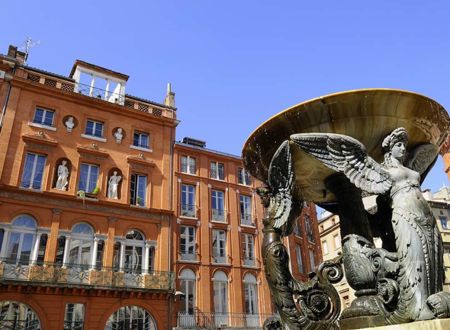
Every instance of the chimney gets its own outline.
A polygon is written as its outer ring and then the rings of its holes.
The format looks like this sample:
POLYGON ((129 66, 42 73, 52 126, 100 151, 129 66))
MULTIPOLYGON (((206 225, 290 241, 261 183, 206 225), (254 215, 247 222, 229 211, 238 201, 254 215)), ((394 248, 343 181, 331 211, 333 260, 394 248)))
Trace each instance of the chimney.
POLYGON ((169 82, 167 85, 167 89, 166 96, 164 102, 165 105, 170 107, 175 108, 175 94, 171 89, 171 85, 169 82))
POLYGON ((7 54, 8 56, 13 58, 16 59, 17 63, 21 65, 22 65, 25 63, 26 59, 27 56, 25 52, 19 51, 18 50, 16 46, 10 45, 8 49, 8 53, 7 54))

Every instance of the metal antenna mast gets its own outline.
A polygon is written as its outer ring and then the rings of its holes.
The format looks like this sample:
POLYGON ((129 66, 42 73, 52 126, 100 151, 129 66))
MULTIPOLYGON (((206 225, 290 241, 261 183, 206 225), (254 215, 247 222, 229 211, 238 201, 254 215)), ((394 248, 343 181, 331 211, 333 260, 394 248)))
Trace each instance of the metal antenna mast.
POLYGON ((25 52, 25 59, 24 63, 26 66, 30 49, 35 46, 36 46, 40 44, 40 41, 35 41, 31 39, 32 38, 28 36, 26 39, 25 43, 24 41, 24 46, 23 46, 19 48, 25 52))

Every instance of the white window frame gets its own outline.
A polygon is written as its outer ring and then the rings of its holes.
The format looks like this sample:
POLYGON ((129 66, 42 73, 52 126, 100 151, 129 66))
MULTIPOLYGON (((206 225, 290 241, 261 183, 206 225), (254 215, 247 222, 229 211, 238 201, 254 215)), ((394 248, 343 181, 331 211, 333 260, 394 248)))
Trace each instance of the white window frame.
POLYGON ((64 320, 64 328, 68 327, 67 326, 71 329, 83 329, 84 325, 85 313, 85 305, 81 303, 66 303, 65 309, 64 320))
POLYGON ((211 192, 211 218, 213 221, 222 222, 226 222, 225 211, 225 195, 224 191, 220 190, 212 189, 211 192))
POLYGON ((133 141, 132 145, 133 147, 148 150, 150 150, 150 135, 149 133, 137 130, 135 130, 133 134, 133 141), (147 139, 147 145, 141 145, 141 140, 144 135, 147 139), (135 143, 135 136, 138 135, 138 141, 139 139, 137 146, 135 143))
POLYGON ((225 167, 224 163, 213 161, 211 161, 210 164, 210 178, 222 181, 226 180, 225 179, 225 167), (221 167, 221 171, 219 170, 221 167))
POLYGON ((54 128, 54 120, 55 112, 56 111, 37 106, 35 109, 35 114, 34 112, 33 120, 30 122, 33 124, 42 126, 44 128, 54 128), (42 120, 39 122, 40 121, 35 121, 36 117, 36 113, 38 110, 42 110, 43 112, 42 120), (52 114, 51 123, 50 125, 45 123, 45 118, 48 113, 50 113, 52 114))
POLYGON ((196 186, 191 184, 181 184, 180 195, 181 193, 180 204, 180 212, 182 217, 196 218, 196 186), (187 203, 183 203, 183 198, 187 203), (193 204, 188 203, 192 200, 193 204))
POLYGON ((183 225, 181 226, 180 227, 180 240, 179 244, 180 248, 180 256, 181 260, 191 260, 191 261, 196 259, 196 227, 192 226, 187 226, 183 225), (182 240, 184 240, 184 244, 183 245, 182 240), (192 250, 192 252, 188 251, 192 250))
POLYGON ((84 189, 81 189, 80 185, 82 178, 83 173, 81 170, 81 168, 83 165, 88 166, 87 177, 86 175, 85 186, 86 190, 83 190, 88 193, 90 193, 98 186, 98 182, 100 173, 100 168, 98 165, 87 163, 81 163, 80 166, 80 172, 78 184, 78 190, 82 190, 84 189), (92 170, 93 166, 97 168, 97 177, 95 181, 96 181, 96 186, 91 189, 86 189, 89 188, 89 184, 91 180, 91 175, 93 175, 92 170))
POLYGON ((240 195, 239 197, 240 209, 240 221, 241 225, 249 226, 253 226, 252 217, 252 199, 250 196, 246 195, 240 195))
MULTIPOLYGON (((184 295, 184 300, 181 305, 181 312, 183 316, 194 315, 195 311, 196 301, 196 277, 194 272, 190 269, 183 269, 179 277, 180 283, 180 288, 184 295), (190 311, 189 305, 192 305, 192 311, 190 311), (192 297, 192 301, 188 301, 190 297, 192 297)), ((187 319, 186 325, 189 325, 189 319, 187 319)), ((184 325, 183 323, 179 325, 184 325)))
POLYGON ((255 266, 255 251, 254 236, 251 234, 243 233, 241 237, 242 237, 243 251, 243 257, 244 265, 247 266, 255 266))
POLYGON ((214 302, 215 320, 215 325, 219 327, 228 324, 228 278, 226 274, 221 271, 216 271, 213 278, 213 290, 214 302))
POLYGON ((314 251, 311 249, 307 249, 309 250, 309 254, 310 268, 311 272, 314 272, 315 270, 316 265, 315 260, 314 251))
POLYGON ((98 121, 91 119, 87 119, 86 124, 85 131, 83 135, 89 137, 93 137, 99 139, 104 139, 104 131, 105 127, 104 122, 98 121), (98 125, 101 125, 101 136, 99 136, 95 135, 96 130, 98 125), (88 123, 91 122, 93 123, 92 132, 90 133, 87 132, 88 128, 88 123))
POLYGON ((47 158, 47 156, 45 155, 29 152, 27 152, 25 156, 25 160, 23 169, 22 178, 20 186, 21 188, 34 190, 41 191, 42 189, 43 182, 44 178, 44 174, 47 158), (41 169, 42 175, 39 188, 33 188, 33 184, 35 180, 37 172, 37 164, 39 157, 43 157, 44 161, 41 169), (27 165, 28 155, 33 156, 31 173, 30 174, 30 184, 28 187, 23 185, 24 178, 26 173, 27 165))
POLYGON ((243 281, 244 285, 244 308, 246 316, 247 326, 250 327, 259 327, 258 312, 258 298, 257 281, 255 277, 251 274, 246 274, 243 281))
POLYGON ((328 254, 329 252, 328 246, 328 242, 325 240, 323 241, 322 242, 322 250, 324 255, 328 254))
POLYGON ((243 167, 239 167, 238 170, 238 184, 249 186, 252 184, 251 178, 249 173, 243 167))
POLYGON ((333 235, 334 245, 335 243, 335 248, 337 249, 341 248, 341 240, 339 234, 335 234, 337 235, 333 235))
POLYGON ((296 256, 298 271, 301 273, 305 273, 305 268, 303 262, 302 249, 300 245, 298 243, 295 247, 296 256))
POLYGON ((181 156, 180 165, 180 172, 183 173, 194 175, 196 175, 196 159, 197 158, 185 155, 184 155, 181 156))
POLYGON ((212 246, 213 254, 212 252, 213 262, 215 263, 226 264, 227 262, 227 232, 224 230, 214 229, 212 232, 212 246))
POLYGON ((142 207, 146 207, 147 203, 147 175, 136 173, 132 173, 130 177, 130 204, 136 206, 142 207), (144 185, 143 196, 139 196, 139 184, 140 186, 142 180, 144 180, 144 185), (136 178, 135 186, 133 191, 132 184, 132 177, 135 176, 136 178), (132 196, 132 192, 134 192, 135 198, 134 204, 132 200, 131 201, 132 196), (139 203, 139 198, 141 201, 141 203, 139 203))

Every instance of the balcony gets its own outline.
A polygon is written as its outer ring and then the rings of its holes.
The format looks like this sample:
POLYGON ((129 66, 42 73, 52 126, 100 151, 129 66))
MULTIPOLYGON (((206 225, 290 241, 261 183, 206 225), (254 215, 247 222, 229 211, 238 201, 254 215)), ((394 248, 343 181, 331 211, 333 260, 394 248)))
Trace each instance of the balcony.
POLYGON ((254 329, 261 329, 264 322, 267 318, 273 316, 268 314, 255 314, 233 313, 204 313, 196 310, 193 314, 183 313, 178 313, 177 322, 177 327, 180 329, 195 329, 199 328, 206 329, 229 328, 254 329))
POLYGON ((124 105, 125 101, 125 96, 121 94, 112 92, 99 88, 92 86, 87 85, 80 83, 75 83, 75 92, 87 96, 92 97, 103 100, 109 102, 124 105))
POLYGON ((256 264, 254 259, 244 258, 243 261, 244 266, 247 266, 254 267, 256 264))
POLYGON ((254 226, 254 223, 252 221, 252 217, 250 213, 241 213, 241 225, 250 226, 254 226))
POLYGON ((196 255, 195 253, 180 253, 180 260, 185 261, 195 261, 197 260, 196 255))
POLYGON ((213 255, 213 261, 214 263, 225 264, 227 263, 227 256, 223 255, 213 255))
POLYGON ((225 211, 222 209, 217 209, 213 208, 212 211, 212 220, 214 221, 225 222, 225 211))
POLYGON ((196 207, 195 205, 187 204, 182 204, 181 207, 181 216, 193 218, 196 218, 196 207))
POLYGON ((155 290, 170 290, 174 288, 174 280, 173 273, 165 272, 150 271, 146 274, 128 273, 123 271, 119 271, 111 267, 93 268, 88 265, 75 265, 71 264, 63 266, 59 264, 49 263, 41 263, 37 265, 22 264, 14 263, 5 260, 0 262, 0 282, 19 282, 30 283, 43 286, 48 285, 65 287, 69 286, 94 288, 101 289, 113 289, 117 290, 124 289, 155 290))

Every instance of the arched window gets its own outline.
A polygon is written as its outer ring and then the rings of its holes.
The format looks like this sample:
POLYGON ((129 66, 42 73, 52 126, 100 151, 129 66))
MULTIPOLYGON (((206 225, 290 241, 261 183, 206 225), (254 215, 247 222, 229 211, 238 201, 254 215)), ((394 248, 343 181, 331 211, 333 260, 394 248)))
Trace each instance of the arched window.
POLYGON ((120 308, 113 314, 109 318, 105 326, 105 330, 156 330, 157 328, 156 323, 150 313, 144 309, 140 307, 136 306, 125 306, 120 308))
POLYGON ((140 231, 133 229, 128 232, 124 238, 116 238, 117 242, 115 245, 114 265, 116 270, 123 271, 127 274, 146 274, 153 269, 154 247, 145 240, 145 236, 140 231))
POLYGON ((24 214, 19 216, 12 221, 10 230, 9 228, 5 229, 4 238, 2 244, 1 258, 6 259, 6 263, 21 264, 28 264, 31 259, 32 255, 36 258, 39 246, 36 243, 37 226, 34 218, 29 215, 24 214), (34 247, 36 250, 36 255, 34 252, 34 247))
POLYGON ((194 320, 193 318, 196 301, 196 293, 195 295, 196 287, 196 276, 194 272, 190 269, 183 269, 179 276, 180 282, 180 289, 183 294, 180 299, 181 301, 180 314, 179 316, 180 326, 193 326, 194 320))
POLYGON ((70 234, 68 259, 67 263, 73 266, 77 265, 84 266, 89 266, 92 262, 92 257, 94 241, 94 232, 93 228, 89 225, 85 223, 79 223, 74 225, 70 234))
POLYGON ((216 271, 213 278, 214 298, 215 322, 215 326, 219 327, 228 324, 228 280, 227 276, 224 272, 220 271, 216 271))
POLYGON ((251 274, 246 274, 243 281, 244 285, 245 310, 246 316, 246 326, 251 327, 257 327, 259 326, 257 296, 257 281, 255 277, 251 274))
POLYGON ((40 322, 38 318, 36 313, 27 305, 19 302, 13 301, 0 301, 0 329, 26 329, 39 330, 41 329, 40 322))

